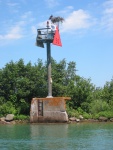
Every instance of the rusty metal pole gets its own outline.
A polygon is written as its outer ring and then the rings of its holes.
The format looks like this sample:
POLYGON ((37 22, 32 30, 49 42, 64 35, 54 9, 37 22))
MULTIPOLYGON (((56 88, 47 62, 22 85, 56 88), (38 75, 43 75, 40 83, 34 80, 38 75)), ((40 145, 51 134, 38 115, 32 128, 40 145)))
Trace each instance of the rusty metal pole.
POLYGON ((47 45, 47 69, 48 83, 48 96, 46 97, 52 97, 52 84, 51 71, 51 50, 50 43, 48 40, 47 45))

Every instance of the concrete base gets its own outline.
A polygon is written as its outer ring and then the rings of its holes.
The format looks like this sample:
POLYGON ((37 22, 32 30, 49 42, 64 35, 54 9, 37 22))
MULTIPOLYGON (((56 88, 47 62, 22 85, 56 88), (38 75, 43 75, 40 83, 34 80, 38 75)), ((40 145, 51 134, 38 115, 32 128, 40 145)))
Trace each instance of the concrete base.
POLYGON ((52 123, 53 122, 67 122, 68 120, 68 116, 66 112, 65 101, 65 100, 69 100, 72 98, 68 97, 50 97, 45 98, 33 98, 31 102, 30 119, 30 121, 31 123, 46 122, 44 123, 48 122, 52 123))

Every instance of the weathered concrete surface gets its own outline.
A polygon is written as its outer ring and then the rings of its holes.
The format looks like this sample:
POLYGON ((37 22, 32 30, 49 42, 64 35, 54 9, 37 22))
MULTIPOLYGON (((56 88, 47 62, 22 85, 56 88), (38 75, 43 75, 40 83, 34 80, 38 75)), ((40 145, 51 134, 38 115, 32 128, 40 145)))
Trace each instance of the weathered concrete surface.
POLYGON ((54 97, 52 98, 33 98, 31 102, 30 118, 30 122, 34 123, 39 122, 67 122, 68 120, 68 116, 66 112, 66 107, 65 100, 70 100, 70 97, 54 97), (41 101, 41 105, 40 103, 41 101))

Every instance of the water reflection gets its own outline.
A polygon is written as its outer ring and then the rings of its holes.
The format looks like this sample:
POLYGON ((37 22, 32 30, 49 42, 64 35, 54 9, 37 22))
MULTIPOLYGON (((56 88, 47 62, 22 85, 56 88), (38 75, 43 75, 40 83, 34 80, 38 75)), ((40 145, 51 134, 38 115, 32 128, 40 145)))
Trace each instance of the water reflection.
POLYGON ((113 132, 113 128, 112 124, 94 123, 92 124, 65 124, 59 125, 61 124, 51 125, 31 125, 31 138, 33 142, 31 147, 32 147, 33 150, 37 149, 42 150, 42 149, 51 150, 93 150, 105 150, 107 149, 112 150, 113 144, 112 142, 113 136, 112 136, 113 132), (111 132, 112 134, 110 134, 110 130, 111 132))
POLYGON ((112 150, 113 148, 113 123, 93 123, 83 124, 79 123, 81 124, 41 124, 13 125, 0 125, 0 149, 3 150, 53 150, 107 150, 105 149, 112 150))
POLYGON ((34 141, 32 145, 32 149, 36 149, 37 148, 41 150, 42 149, 53 149, 55 150, 56 148, 59 149, 63 147, 64 148, 68 147, 67 146, 67 143, 63 141, 66 141, 67 137, 68 124, 45 124, 47 125, 41 124, 37 124, 39 125, 32 125, 30 126, 31 132, 31 139, 34 141))

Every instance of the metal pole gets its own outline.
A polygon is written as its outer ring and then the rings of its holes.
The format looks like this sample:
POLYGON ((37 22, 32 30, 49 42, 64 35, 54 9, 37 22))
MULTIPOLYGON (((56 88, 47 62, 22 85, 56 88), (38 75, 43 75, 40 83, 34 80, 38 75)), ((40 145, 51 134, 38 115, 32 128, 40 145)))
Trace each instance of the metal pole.
POLYGON ((47 68, 48 82, 48 96, 46 97, 52 97, 52 84, 51 71, 51 50, 50 43, 48 40, 47 45, 47 68))

